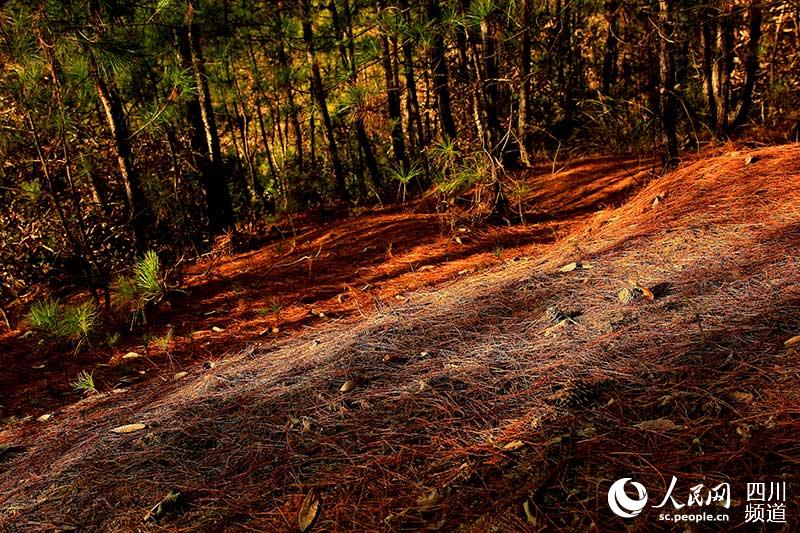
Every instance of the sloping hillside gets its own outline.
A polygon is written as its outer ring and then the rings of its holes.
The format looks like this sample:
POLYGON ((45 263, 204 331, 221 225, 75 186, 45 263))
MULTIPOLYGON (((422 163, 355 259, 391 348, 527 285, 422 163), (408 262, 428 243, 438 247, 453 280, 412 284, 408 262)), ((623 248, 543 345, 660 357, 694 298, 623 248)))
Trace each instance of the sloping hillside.
MULTIPOLYGON (((662 496, 674 474, 684 501, 690 485, 728 482, 740 493, 749 481, 786 481, 796 487, 800 457, 800 359, 784 341, 800 333, 800 147, 796 144, 697 160, 648 185, 621 207, 578 218, 566 234, 522 260, 510 261, 433 289, 404 292, 397 304, 310 328, 295 336, 250 346, 176 382, 144 386, 133 394, 109 394, 65 409, 50 422, 8 432, 1 438, 9 446, 0 458, 0 523, 8 530, 67 528, 126 530, 150 527, 143 522, 147 511, 171 490, 181 492, 180 504, 165 511, 158 524, 169 530, 222 529, 280 531, 296 528, 302 501, 310 493, 319 495, 321 507, 315 531, 442 529, 473 531, 622 529, 627 524, 608 510, 605 493, 614 479, 632 477, 662 496), (134 422, 146 424, 146 429, 128 434, 112 434, 111 428, 134 422)), ((633 523, 652 527, 657 509, 648 508, 633 523)), ((732 524, 745 520, 741 501, 731 507, 732 524)), ((790 509, 796 512, 797 494, 789 491, 790 509)))

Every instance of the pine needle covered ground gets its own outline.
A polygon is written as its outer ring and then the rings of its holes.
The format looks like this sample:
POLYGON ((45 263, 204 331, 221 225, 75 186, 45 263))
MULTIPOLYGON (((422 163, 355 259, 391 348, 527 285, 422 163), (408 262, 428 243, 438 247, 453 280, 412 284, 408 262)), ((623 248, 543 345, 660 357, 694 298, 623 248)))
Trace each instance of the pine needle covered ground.
MULTIPOLYGON (((411 268, 390 272, 403 257, 418 267, 437 262, 407 257, 415 248, 399 242, 380 250, 383 278, 372 266, 370 284, 390 279, 406 288, 390 299, 356 294, 347 300, 355 310, 281 336, 240 345, 207 345, 215 365, 197 363, 182 379, 155 378, 125 393, 104 395, 60 409, 47 423, 25 423, 0 433, 6 451, 0 458, 0 524, 9 531, 65 527, 109 531, 162 527, 168 530, 295 530, 310 501, 320 503, 314 531, 441 529, 484 531, 622 529, 626 524, 609 511, 605 496, 611 481, 627 476, 661 492, 674 474, 684 486, 730 482, 736 491, 749 481, 786 481, 796 487, 800 455, 800 358, 786 341, 800 332, 800 148, 797 144, 695 160, 650 183, 617 209, 579 204, 568 223, 546 215, 567 210, 532 197, 540 216, 508 239, 525 241, 527 255, 497 259, 485 245, 483 262, 444 264, 450 275, 413 284, 411 268), (147 427, 128 433, 110 431, 133 422, 147 427)), ((322 310, 336 310, 342 279, 324 281, 334 271, 322 269, 314 298, 322 310)), ((596 186, 620 194, 647 176, 640 170, 596 186)), ((293 257, 314 256, 319 242, 307 239, 308 252, 293 251, 280 268, 317 268, 307 259, 288 267, 293 257)), ((635 521, 643 527, 670 526, 655 521, 649 507, 635 521)), ((744 521, 743 506, 737 502, 725 529, 744 521)), ((798 492, 789 490, 787 516, 796 518, 798 492)), ((429 244, 459 251, 472 237, 460 245, 438 241, 429 244)), ((223 268, 220 283, 230 283, 223 268)), ((368 227, 357 232, 369 240, 368 227)), ((582 199, 593 193, 589 182, 582 199)))

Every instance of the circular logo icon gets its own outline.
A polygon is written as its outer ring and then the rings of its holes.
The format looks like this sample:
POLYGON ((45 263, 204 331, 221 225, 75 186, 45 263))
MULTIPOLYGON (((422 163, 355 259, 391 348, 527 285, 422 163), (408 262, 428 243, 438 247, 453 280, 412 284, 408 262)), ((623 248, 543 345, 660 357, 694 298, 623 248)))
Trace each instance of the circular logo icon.
POLYGON ((624 518, 632 518, 638 515, 646 505, 648 498, 647 492, 644 486, 637 482, 631 481, 631 478, 622 478, 613 483, 608 492, 608 503, 612 511, 617 515, 624 518), (631 485, 635 488, 638 494, 638 498, 632 498, 627 495, 625 491, 625 486, 629 480, 631 485))

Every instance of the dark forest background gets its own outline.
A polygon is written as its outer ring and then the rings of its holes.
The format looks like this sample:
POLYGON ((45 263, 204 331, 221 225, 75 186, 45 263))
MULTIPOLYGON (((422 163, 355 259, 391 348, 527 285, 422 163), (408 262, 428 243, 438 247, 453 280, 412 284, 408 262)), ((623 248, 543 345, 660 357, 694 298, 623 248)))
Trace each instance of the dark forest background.
POLYGON ((425 193, 433 196, 437 210, 476 208, 487 221, 515 222, 508 206, 524 185, 512 178, 517 169, 582 153, 637 153, 656 158, 662 170, 677 164, 682 153, 737 136, 766 143, 797 139, 800 92, 800 3, 787 1, 667 0, 654 1, 578 0, 312 0, 264 2, 241 0, 5 1, 0 12, 0 302, 18 299, 35 281, 69 281, 99 293, 148 249, 170 258, 206 253, 216 236, 242 227, 267 228, 287 213, 406 202, 425 193))

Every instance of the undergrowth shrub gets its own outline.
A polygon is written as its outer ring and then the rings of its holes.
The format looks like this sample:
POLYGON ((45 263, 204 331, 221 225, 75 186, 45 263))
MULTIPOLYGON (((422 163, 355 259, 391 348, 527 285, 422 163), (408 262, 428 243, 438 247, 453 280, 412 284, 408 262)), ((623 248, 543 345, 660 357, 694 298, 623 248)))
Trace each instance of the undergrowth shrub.
POLYGON ((115 282, 113 288, 115 304, 120 309, 126 310, 130 316, 132 328, 138 321, 146 325, 146 308, 159 302, 167 295, 166 275, 162 267, 158 256, 154 251, 150 250, 132 266, 133 276, 121 275, 115 282))
POLYGON ((68 306, 63 309, 63 314, 61 322, 62 336, 74 344, 76 352, 84 343, 88 343, 99 322, 99 316, 96 306, 91 302, 85 302, 75 306, 68 306))
POLYGON ((54 339, 58 337, 60 328, 59 325, 60 305, 58 299, 52 299, 46 298, 33 303, 28 313, 27 317, 30 327, 39 334, 49 339, 54 339))
POLYGON ((136 286, 142 298, 147 302, 156 302, 165 296, 165 286, 163 279, 159 258, 155 252, 151 250, 146 252, 142 258, 136 262, 134 269, 136 286))
POLYGON ((75 380, 71 384, 71 386, 75 391, 87 394, 97 392, 93 374, 84 370, 80 372, 75 380))
POLYGON ((91 302, 85 302, 75 305, 61 305, 57 299, 46 298, 33 303, 27 316, 30 327, 40 335, 44 341, 56 342, 72 346, 75 352, 79 351, 82 346, 90 341, 100 321, 96 306, 91 302))

